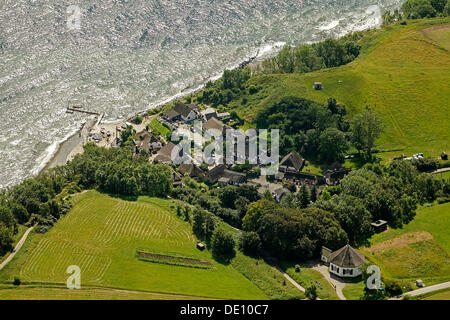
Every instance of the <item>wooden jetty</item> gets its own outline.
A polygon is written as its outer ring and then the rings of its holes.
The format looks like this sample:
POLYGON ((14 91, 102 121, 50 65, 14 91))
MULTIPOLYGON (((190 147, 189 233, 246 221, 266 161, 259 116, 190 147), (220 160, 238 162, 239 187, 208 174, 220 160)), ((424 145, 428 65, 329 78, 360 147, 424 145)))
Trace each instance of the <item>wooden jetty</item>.
POLYGON ((75 112, 78 112, 93 115, 100 116, 101 114, 97 112, 91 111, 86 110, 82 109, 82 106, 76 105, 69 105, 67 108, 66 112, 71 114, 75 112))

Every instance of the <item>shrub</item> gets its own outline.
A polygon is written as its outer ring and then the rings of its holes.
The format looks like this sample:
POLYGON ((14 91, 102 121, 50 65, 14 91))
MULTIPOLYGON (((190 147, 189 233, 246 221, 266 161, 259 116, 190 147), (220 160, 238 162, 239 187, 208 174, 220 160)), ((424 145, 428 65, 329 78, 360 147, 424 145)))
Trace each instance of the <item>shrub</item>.
POLYGON ((223 259, 229 260, 234 255, 235 251, 234 252, 235 243, 233 238, 231 234, 226 232, 222 229, 216 229, 213 234, 211 240, 211 247, 213 256, 220 258, 225 258, 223 259))
POLYGON ((317 287, 316 289, 315 285, 312 285, 305 290, 305 294, 307 298, 307 299, 312 300, 316 300, 317 298, 317 287))
POLYGON ((301 270, 301 269, 300 265, 296 264, 295 267, 295 272, 299 273, 301 270))
POLYGON ((262 246, 261 240, 259 236, 256 232, 243 232, 240 239, 239 248, 244 254, 251 256, 259 256, 261 252, 262 246))
POLYGON ((131 121, 136 124, 141 124, 143 120, 143 117, 139 115, 138 115, 131 121))
POLYGON ((21 283, 21 281, 19 277, 17 276, 15 276, 13 282, 13 283, 15 286, 19 286, 21 283))

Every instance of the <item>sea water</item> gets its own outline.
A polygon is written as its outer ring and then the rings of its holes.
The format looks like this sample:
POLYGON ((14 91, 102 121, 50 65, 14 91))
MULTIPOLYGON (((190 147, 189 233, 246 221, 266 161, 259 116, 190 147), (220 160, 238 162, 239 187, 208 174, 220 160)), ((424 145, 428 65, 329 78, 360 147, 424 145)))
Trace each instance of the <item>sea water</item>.
POLYGON ((403 0, 239 0, 109 0, 97 1, 79 0, 75 1, 55 0, 0 0, 0 187, 9 186, 37 173, 49 161, 61 142, 75 132, 88 117, 80 113, 66 114, 68 104, 76 103, 89 110, 105 114, 105 121, 122 119, 200 87, 209 79, 216 78, 227 68, 232 68, 258 53, 261 58, 273 55, 281 46, 319 41, 328 37, 337 37, 350 31, 379 26, 381 22, 381 12, 399 7, 403 0), (79 9, 79 28, 71 28, 68 22, 76 11, 67 8, 74 5, 79 9))

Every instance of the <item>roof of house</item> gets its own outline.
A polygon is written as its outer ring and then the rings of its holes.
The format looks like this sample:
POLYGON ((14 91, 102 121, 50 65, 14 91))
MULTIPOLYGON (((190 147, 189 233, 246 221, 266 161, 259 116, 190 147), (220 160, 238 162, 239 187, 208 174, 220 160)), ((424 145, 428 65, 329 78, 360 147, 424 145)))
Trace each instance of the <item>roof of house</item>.
POLYGON ((371 225, 377 227, 387 224, 387 221, 383 220, 378 220, 376 221, 371 223, 371 225))
POLYGON ((171 109, 167 111, 162 114, 169 119, 172 119, 177 117, 181 114, 179 113, 175 110, 173 109, 171 109))
POLYGON ((299 171, 302 169, 305 161, 297 152, 293 151, 285 156, 281 161, 280 164, 280 166, 292 167, 299 171))
POLYGON ((285 188, 279 188, 274 191, 274 194, 279 197, 284 196, 282 195, 286 195, 291 193, 292 192, 285 188))
POLYGON ((202 115, 211 114, 217 114, 215 109, 211 108, 207 108, 207 109, 201 112, 202 115))
POLYGON ((219 120, 215 118, 211 118, 203 124, 204 131, 205 130, 218 130, 218 131, 223 133, 224 127, 225 126, 222 121, 219 120))
POLYGON ((157 160, 163 162, 171 162, 172 160, 172 152, 176 145, 170 142, 169 143, 162 147, 155 158, 157 160))
POLYGON ((341 163, 339 161, 335 161, 335 162, 331 164, 331 165, 328 169, 328 171, 340 170, 342 167, 341 163))
POLYGON ((183 174, 184 176, 197 177, 203 176, 204 174, 202 170, 200 168, 193 164, 182 164, 177 168, 179 168, 179 172, 183 174))
POLYGON ((321 255, 325 257, 329 260, 330 257, 332 253, 332 250, 329 249, 323 246, 322 245, 322 250, 321 255))
POLYGON ((222 164, 220 164, 211 169, 207 174, 206 177, 207 180, 213 183, 217 182, 217 180, 221 177, 223 173, 226 168, 226 165, 222 164))
POLYGON ((331 254, 329 258, 329 262, 339 267, 346 268, 356 268, 360 266, 364 263, 365 259, 363 255, 347 244, 347 245, 336 251, 331 254))
POLYGON ((185 104, 181 102, 177 102, 172 110, 174 110, 178 113, 184 117, 187 117, 191 112, 196 110, 197 108, 198 107, 194 104, 185 104))

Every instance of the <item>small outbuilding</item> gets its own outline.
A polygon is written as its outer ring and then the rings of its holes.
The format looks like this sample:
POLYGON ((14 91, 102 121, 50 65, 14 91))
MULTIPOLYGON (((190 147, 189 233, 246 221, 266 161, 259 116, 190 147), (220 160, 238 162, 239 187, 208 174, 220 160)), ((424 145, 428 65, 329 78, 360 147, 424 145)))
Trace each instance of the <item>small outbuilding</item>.
POLYGON ((197 242, 197 246, 196 244, 197 249, 202 250, 206 249, 205 248, 205 244, 201 242, 197 242))
POLYGON ((416 282, 416 286, 420 288, 424 287, 424 284, 422 280, 421 279, 417 279, 416 282))
POLYGON ((383 220, 378 220, 370 224, 376 233, 380 233, 386 231, 387 229, 387 221, 383 220))
POLYGON ((441 156, 441 160, 448 160, 448 156, 446 152, 442 152, 441 156))
POLYGON ((313 87, 314 87, 315 90, 322 90, 323 88, 323 86, 322 82, 315 82, 313 87))

